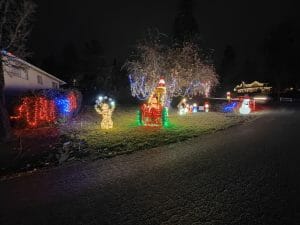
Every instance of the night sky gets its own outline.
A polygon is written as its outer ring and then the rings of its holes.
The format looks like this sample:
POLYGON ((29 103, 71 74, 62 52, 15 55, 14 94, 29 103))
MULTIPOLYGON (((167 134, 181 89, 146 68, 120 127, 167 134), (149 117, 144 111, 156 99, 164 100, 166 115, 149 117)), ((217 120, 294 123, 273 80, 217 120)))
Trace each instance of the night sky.
MULTIPOLYGON (((112 0, 108 1, 92 0, 38 0, 38 7, 31 39, 29 45, 34 54, 33 61, 38 64, 45 57, 50 54, 58 55, 61 51, 62 47, 68 42, 73 42, 76 46, 80 46, 86 41, 93 39, 99 40, 104 47, 104 54, 110 59, 116 58, 120 60, 124 60, 128 56, 130 47, 133 46, 137 39, 140 39, 147 28, 152 27, 157 27, 162 33, 171 34, 175 17, 178 11, 179 0, 165 0, 161 1, 153 0, 112 0)), ((251 0, 201 0, 195 1, 194 16, 198 23, 201 35, 204 39, 208 47, 215 49, 217 58, 222 56, 225 46, 229 44, 235 48, 239 57, 254 54, 255 50, 271 29, 278 24, 286 20, 297 16, 297 8, 294 0, 275 0, 271 1, 251 0)))

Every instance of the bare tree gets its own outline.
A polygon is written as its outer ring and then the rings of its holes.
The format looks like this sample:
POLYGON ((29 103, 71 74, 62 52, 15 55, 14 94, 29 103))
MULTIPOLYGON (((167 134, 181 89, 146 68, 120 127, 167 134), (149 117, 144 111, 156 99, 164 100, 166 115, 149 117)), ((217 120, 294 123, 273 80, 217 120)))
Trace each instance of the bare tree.
POLYGON ((200 57, 200 50, 197 45, 191 42, 184 42, 182 46, 174 47, 168 49, 166 59, 167 63, 166 74, 166 82, 170 84, 168 89, 168 93, 170 97, 181 95, 182 96, 188 96, 203 95, 207 97, 210 93, 213 87, 218 84, 218 76, 213 65, 208 64, 204 59, 200 57))
POLYGON ((128 60, 125 66, 129 72, 129 77, 131 85, 131 91, 133 96, 142 99, 146 99, 156 86, 160 78, 164 78, 167 88, 167 100, 171 100, 175 96, 185 96, 204 95, 207 97, 214 86, 218 84, 218 77, 213 66, 206 63, 206 61, 200 57, 200 51, 197 45, 191 42, 186 42, 182 45, 173 47, 167 46, 161 43, 159 35, 150 36, 136 46, 136 53, 132 59, 128 60))
POLYGON ((36 6, 32 1, 28 0, 0 0, 0 140, 8 140, 11 136, 11 130, 7 111, 5 106, 4 85, 4 65, 8 66, 14 61, 14 57, 7 52, 11 52, 21 58, 25 58, 29 55, 25 44, 29 37, 30 31, 31 31, 30 26, 32 22, 32 16, 35 11, 36 6))
POLYGON ((132 58, 127 61, 124 66, 129 72, 129 76, 131 88, 132 95, 142 100, 147 99, 156 86, 158 81, 163 75, 165 72, 166 64, 165 56, 163 53, 164 47, 161 43, 160 38, 160 34, 156 31, 151 31, 149 30, 144 40, 140 41, 137 45, 135 50, 135 54, 131 56, 132 58))

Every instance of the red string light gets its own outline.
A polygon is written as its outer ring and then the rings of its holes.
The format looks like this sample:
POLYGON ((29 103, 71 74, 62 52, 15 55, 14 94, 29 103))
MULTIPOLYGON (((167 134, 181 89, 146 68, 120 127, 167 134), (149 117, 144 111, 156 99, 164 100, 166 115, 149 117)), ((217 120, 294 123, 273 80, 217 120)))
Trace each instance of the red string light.
POLYGON ((69 104, 69 108, 68 111, 71 112, 72 112, 72 111, 77 109, 77 99, 73 91, 72 93, 68 95, 69 104))
POLYGON ((155 108, 145 104, 141 106, 142 118, 145 126, 160 126, 161 124, 162 110, 162 106, 159 104, 157 104, 157 106, 155 108))
POLYGON ((9 118, 16 120, 25 120, 28 126, 31 127, 36 127, 46 122, 52 122, 56 120, 56 110, 55 105, 53 100, 46 99, 45 97, 24 97, 21 104, 17 109, 17 116, 12 116, 9 118))

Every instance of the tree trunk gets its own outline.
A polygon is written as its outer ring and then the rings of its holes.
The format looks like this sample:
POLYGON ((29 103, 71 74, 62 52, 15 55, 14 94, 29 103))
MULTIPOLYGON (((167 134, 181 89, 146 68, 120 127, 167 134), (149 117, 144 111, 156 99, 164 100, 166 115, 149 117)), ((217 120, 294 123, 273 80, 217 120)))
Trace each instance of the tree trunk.
POLYGON ((11 137, 12 136, 10 123, 7 110, 5 106, 4 84, 4 74, 2 58, 1 53, 0 56, 0 141, 6 141, 10 139, 11 137))

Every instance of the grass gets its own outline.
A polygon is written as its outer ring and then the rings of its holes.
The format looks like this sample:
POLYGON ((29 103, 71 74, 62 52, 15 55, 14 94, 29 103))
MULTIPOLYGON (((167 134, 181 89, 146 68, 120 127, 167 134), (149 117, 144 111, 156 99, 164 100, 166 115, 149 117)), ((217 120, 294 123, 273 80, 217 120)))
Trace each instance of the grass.
POLYGON ((119 109, 113 114, 114 128, 109 130, 100 130, 100 122, 101 118, 95 113, 91 111, 85 114, 89 115, 89 119, 80 119, 86 122, 78 122, 76 126, 66 132, 69 135, 75 135, 80 139, 86 141, 93 157, 108 157, 116 155, 158 146, 181 141, 194 137, 220 130, 242 122, 252 117, 250 116, 241 116, 234 114, 227 114, 214 112, 204 113, 194 113, 183 116, 179 116, 175 111, 170 111, 169 118, 170 123, 168 127, 164 128, 138 126, 136 120, 137 114, 136 109, 119 109))
POLYGON ((0 143, 0 177, 17 172, 31 171, 37 168, 59 165, 61 159, 65 157, 66 152, 64 145, 69 143, 70 147, 64 160, 68 161, 81 158, 92 159, 112 157, 116 155, 131 153, 131 152, 183 141, 187 139, 230 127, 255 117, 251 115, 245 116, 241 116, 237 114, 227 114, 215 112, 203 113, 196 113, 180 116, 174 111, 169 112, 169 124, 166 128, 138 126, 137 117, 137 108, 123 108, 119 107, 113 114, 114 128, 109 130, 102 130, 100 127, 101 117, 92 109, 88 109, 77 116, 75 120, 68 123, 57 126, 34 129, 15 130, 16 139, 9 143, 0 143), (22 145, 19 143, 22 139, 22 145))

